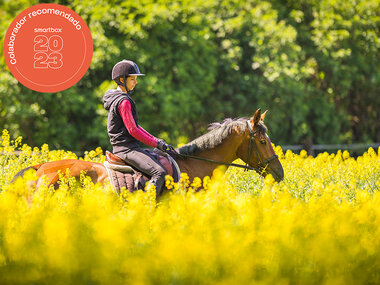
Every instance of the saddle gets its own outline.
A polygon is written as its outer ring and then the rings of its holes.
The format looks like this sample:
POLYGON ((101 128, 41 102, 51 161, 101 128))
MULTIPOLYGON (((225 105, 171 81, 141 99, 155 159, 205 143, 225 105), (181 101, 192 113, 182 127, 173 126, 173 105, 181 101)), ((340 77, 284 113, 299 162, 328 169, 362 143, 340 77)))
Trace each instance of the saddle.
MULTIPOLYGON (((110 180, 115 192, 120 195, 120 190, 124 187, 131 192, 138 190, 144 190, 145 184, 151 178, 126 162, 116 155, 106 150, 106 159, 103 165, 106 167, 110 180)), ((144 151, 148 153, 156 159, 166 171, 169 175, 173 177, 174 182, 178 182, 180 177, 180 171, 178 166, 174 159, 168 154, 156 149, 153 151, 145 149, 144 151)))

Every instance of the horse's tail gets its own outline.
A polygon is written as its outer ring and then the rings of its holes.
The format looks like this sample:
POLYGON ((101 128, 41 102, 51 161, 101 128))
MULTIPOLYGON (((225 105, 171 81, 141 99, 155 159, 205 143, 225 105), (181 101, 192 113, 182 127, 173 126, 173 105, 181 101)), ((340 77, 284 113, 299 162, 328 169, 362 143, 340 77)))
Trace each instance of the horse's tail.
POLYGON ((36 173, 38 169, 39 169, 42 164, 38 164, 38 165, 31 166, 23 169, 21 170, 17 173, 16 174, 11 181, 10 184, 14 183, 20 176, 22 178, 24 176, 25 172, 31 169, 35 170, 36 173))

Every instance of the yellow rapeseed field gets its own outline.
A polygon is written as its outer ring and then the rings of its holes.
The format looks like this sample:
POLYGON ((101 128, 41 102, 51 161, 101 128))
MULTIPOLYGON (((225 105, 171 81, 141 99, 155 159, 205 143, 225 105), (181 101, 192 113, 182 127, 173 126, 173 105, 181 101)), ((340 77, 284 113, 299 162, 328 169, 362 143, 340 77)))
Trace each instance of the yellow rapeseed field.
MULTIPOLYGON (((82 176, 81 183, 62 178, 58 191, 45 187, 34 194, 28 185, 28 180, 33 178, 31 173, 9 185, 14 174, 28 166, 48 161, 77 157, 73 152, 50 151, 47 145, 32 149, 17 139, 11 142, 7 131, 3 131, 0 150, 0 284, 203 284, 380 284, 380 150, 369 149, 364 155, 355 159, 346 151, 330 154, 324 153, 312 158, 303 151, 298 155, 288 151, 284 154, 278 145, 276 149, 284 168, 285 178, 281 183, 276 183, 271 176, 264 179, 255 173, 231 168, 224 175, 218 170, 211 179, 188 181, 185 174, 179 184, 173 184, 169 178, 166 183, 172 190, 156 203, 154 192, 123 193, 122 197, 115 195, 109 186, 105 188, 91 183, 88 178, 82 176), (196 191, 202 184, 207 190, 196 191), (22 151, 17 157, 14 150, 22 151)), ((100 162, 104 160, 101 148, 87 152, 83 159, 100 162)))

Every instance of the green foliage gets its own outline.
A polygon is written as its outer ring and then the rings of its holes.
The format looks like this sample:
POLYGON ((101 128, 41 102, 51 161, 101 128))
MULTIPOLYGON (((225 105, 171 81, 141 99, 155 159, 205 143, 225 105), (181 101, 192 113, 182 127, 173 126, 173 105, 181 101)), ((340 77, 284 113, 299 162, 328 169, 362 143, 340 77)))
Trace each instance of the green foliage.
MULTIPOLYGON (((194 138, 204 132, 208 123, 228 117, 250 116, 259 107, 270 110, 268 125, 275 143, 290 144, 311 141, 315 143, 343 143, 356 141, 367 142, 380 140, 378 112, 380 106, 379 21, 379 0, 331 1, 303 0, 299 1, 268 0, 194 1, 183 0, 174 2, 148 0, 130 1, 75 0, 57 2, 73 9, 88 23, 93 38, 94 53, 90 69, 79 83, 67 90, 56 94, 43 94, 32 91, 19 84, 8 71, 3 56, 3 37, 0 44, 0 125, 16 135, 22 135, 31 146, 48 142, 53 148, 86 149, 98 146, 109 147, 106 126, 107 113, 102 107, 102 97, 106 90, 115 86, 110 80, 111 67, 118 61, 125 58, 135 60, 146 77, 140 79, 134 95, 142 126, 156 136, 163 137, 176 144, 180 137, 194 138)), ((9 24, 17 14, 39 1, 0 1, 0 31, 4 35, 9 24)))

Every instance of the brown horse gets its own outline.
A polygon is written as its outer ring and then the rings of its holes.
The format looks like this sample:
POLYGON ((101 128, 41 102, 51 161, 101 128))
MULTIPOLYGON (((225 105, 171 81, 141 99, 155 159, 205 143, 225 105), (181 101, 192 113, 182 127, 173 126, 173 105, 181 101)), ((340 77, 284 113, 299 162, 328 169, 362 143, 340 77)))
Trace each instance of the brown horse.
MULTIPOLYGON (((261 175, 264 176, 269 173, 279 182, 283 179, 284 175, 282 166, 275 153, 270 140, 267 134, 267 129, 264 123, 266 112, 262 114, 259 108, 252 117, 248 119, 243 118, 234 120, 230 119, 226 119, 223 123, 216 123, 212 124, 208 133, 200 137, 178 149, 177 152, 183 156, 175 159, 178 164, 180 171, 188 174, 191 180, 197 177, 201 178, 212 175, 214 169, 218 166, 215 161, 228 165, 239 158, 249 165, 253 169, 261 175), (200 160, 193 157, 204 159, 200 160)), ((46 183, 46 179, 42 179, 43 176, 47 177, 47 184, 56 186, 59 179, 59 172, 65 173, 68 168, 71 176, 79 179, 81 172, 85 172, 88 177, 89 175, 94 183, 104 183, 108 178, 108 174, 104 164, 72 159, 63 160, 44 163, 26 168, 17 173, 12 181, 21 176, 28 170, 32 169, 36 170, 36 175, 40 178, 36 182, 36 189, 40 186, 42 182, 46 183)))

